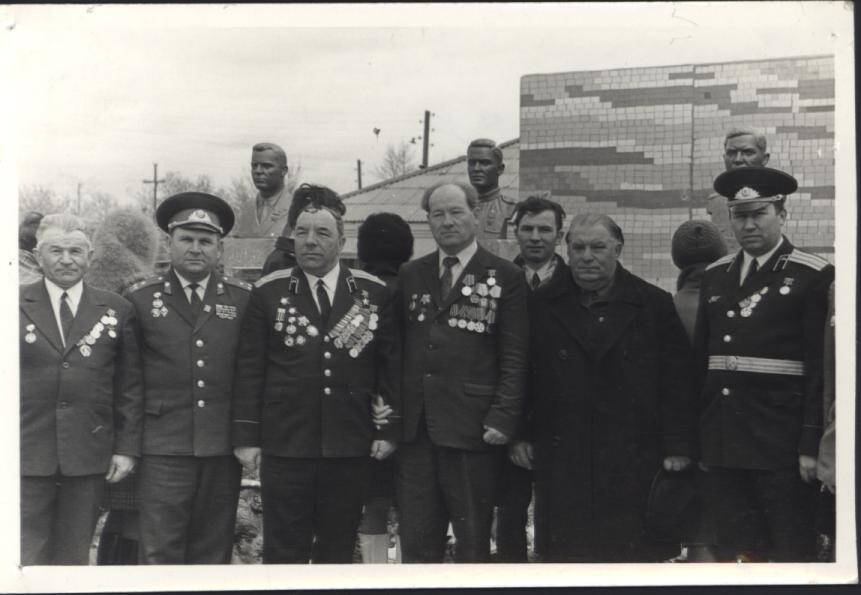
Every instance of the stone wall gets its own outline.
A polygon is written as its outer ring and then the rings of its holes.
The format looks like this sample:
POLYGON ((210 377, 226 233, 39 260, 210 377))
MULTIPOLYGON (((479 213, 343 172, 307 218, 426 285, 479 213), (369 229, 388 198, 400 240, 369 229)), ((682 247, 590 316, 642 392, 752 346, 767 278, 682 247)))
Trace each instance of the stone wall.
POLYGON ((611 214, 624 230, 627 239, 622 262, 635 273, 671 291, 677 274, 670 257, 670 239, 680 223, 691 218, 708 218, 710 209, 717 224, 726 227, 725 205, 708 202, 713 178, 723 170, 722 154, 724 134, 733 127, 757 127, 767 135, 771 160, 769 165, 792 173, 799 180, 799 191, 788 199, 787 235, 795 244, 833 260, 834 216, 834 58, 818 56, 757 61, 525 75, 521 80, 520 137, 520 196, 549 191, 570 215, 586 209, 611 214))

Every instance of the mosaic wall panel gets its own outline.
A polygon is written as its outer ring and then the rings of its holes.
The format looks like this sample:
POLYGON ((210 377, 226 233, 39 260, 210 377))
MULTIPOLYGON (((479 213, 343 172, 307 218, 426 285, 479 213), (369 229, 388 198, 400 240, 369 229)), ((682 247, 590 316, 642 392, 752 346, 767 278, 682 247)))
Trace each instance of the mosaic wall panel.
MULTIPOLYGON (((723 170, 723 140, 728 129, 753 126, 766 133, 771 166, 790 172, 799 180, 799 192, 790 198, 786 233, 795 244, 833 260, 834 212, 834 58, 817 56, 757 61, 528 75, 521 78, 520 139, 520 195, 550 191, 570 214, 587 209, 612 214, 626 233, 625 264, 636 273, 668 289, 673 289, 677 272, 670 259, 670 241, 674 230, 688 218, 706 218, 713 178, 723 170)), ((716 223, 725 224, 720 208, 715 214, 716 223)))

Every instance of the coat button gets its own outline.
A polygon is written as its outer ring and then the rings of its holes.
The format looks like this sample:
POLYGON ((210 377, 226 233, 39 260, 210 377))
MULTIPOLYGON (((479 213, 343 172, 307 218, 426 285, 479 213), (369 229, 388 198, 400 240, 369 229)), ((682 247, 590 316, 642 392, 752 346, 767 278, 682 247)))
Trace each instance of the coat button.
POLYGON ((330 360, 332 356, 330 352, 327 351, 323 353, 323 357, 328 360, 329 358, 330 360))
POLYGON ((67 362, 63 362, 62 365, 62 366, 64 369, 68 369, 70 366, 71 365, 67 362))
POLYGON ((198 368, 199 367, 204 367, 204 365, 205 365, 203 360, 197 360, 196 364, 198 368))
POLYGON ((200 409, 201 408, 205 407, 205 401, 203 400, 199 400, 197 401, 197 405, 200 409))
POLYGON ((732 340, 732 339, 731 335, 728 334, 723 337, 723 341, 726 343, 730 343, 732 340))
POLYGON ((330 369, 325 369, 324 372, 324 376, 329 377, 331 377, 332 373, 330 369))
POLYGON ((204 345, 204 341, 200 339, 198 339, 195 341, 195 345, 199 348, 203 347, 204 345))
POLYGON ((731 392, 729 388, 724 387, 723 389, 722 387, 721 394, 724 396, 729 396, 731 392))
POLYGON ((205 383, 203 379, 197 381, 197 387, 201 388, 205 387, 205 383))
POLYGON ((331 388, 327 387, 324 387, 323 392, 326 395, 331 395, 331 388))
POLYGON ((563 349, 559 350, 558 355, 559 359, 564 360, 568 359, 568 353, 566 349, 563 349))

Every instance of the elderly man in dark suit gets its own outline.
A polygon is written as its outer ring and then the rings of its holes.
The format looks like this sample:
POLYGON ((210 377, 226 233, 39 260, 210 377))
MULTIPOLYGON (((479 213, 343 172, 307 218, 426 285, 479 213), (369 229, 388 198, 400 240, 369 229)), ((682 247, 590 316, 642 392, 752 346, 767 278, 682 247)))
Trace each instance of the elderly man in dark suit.
POLYGON ((222 239, 233 227, 234 215, 229 205, 218 197, 203 193, 189 192, 172 196, 158 206, 156 223, 169 234, 170 270, 163 276, 151 277, 129 288, 128 297, 139 314, 145 387, 145 409, 142 462, 137 485, 140 516, 140 562, 147 564, 213 564, 230 563, 241 470, 230 443, 230 411, 233 376, 241 319, 250 294, 250 284, 218 274, 217 268, 222 251, 222 239))
POLYGON ((499 470, 504 454, 502 447, 514 436, 521 416, 526 377, 528 332, 526 283, 519 268, 476 245, 478 195, 470 185, 445 182, 426 191, 421 201, 439 250, 402 266, 399 283, 404 330, 403 398, 404 402, 404 443, 397 460, 397 497, 401 518, 400 527, 404 562, 441 562, 444 558, 447 525, 452 522, 457 542, 456 560, 464 563, 489 560, 489 536, 499 470))
POLYGON ((116 483, 133 471, 140 452, 142 405, 140 368, 134 308, 118 295, 89 287, 81 281, 91 259, 91 248, 81 220, 68 215, 46 215, 37 232, 36 256, 45 278, 20 288, 21 444, 21 565, 86 565, 105 479, 116 483))
POLYGON ((247 468, 260 468, 263 505, 263 563, 351 563, 372 459, 383 460, 393 452, 400 435, 398 387, 400 364, 391 293, 383 281, 374 275, 340 265, 339 257, 345 241, 341 213, 319 203, 308 204, 298 217, 294 233, 298 266, 276 271, 260 279, 254 287, 242 328, 233 403, 233 441, 235 454, 247 468), (375 431, 371 418, 371 403, 379 397, 392 408, 391 423, 375 431))
POLYGON ((536 535, 540 536, 542 557, 548 562, 657 562, 679 551, 652 542, 644 520, 652 480, 661 468, 678 472, 690 466, 693 450, 689 345, 670 294, 629 273, 618 261, 625 241, 621 228, 607 215, 584 213, 573 217, 567 236, 570 273, 548 289, 542 307, 530 310, 531 343, 530 432, 533 444, 536 502, 536 535))

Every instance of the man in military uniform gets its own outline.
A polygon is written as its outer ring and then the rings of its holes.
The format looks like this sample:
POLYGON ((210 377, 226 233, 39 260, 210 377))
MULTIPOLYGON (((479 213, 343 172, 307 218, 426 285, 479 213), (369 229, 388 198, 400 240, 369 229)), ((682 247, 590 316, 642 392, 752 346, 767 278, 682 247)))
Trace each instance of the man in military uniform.
POLYGON ((276 271, 260 279, 254 287, 242 329, 233 404, 233 440, 235 454, 247 468, 260 468, 263 505, 263 563, 351 563, 372 457, 380 461, 391 454, 400 435, 399 404, 400 361, 392 309, 392 295, 382 280, 372 274, 340 266, 339 257, 345 241, 341 213, 324 205, 310 204, 298 216, 294 233, 298 266, 276 271), (393 409, 392 422, 375 431, 371 417, 371 404, 378 396, 393 409))
POLYGON ((822 336, 826 315, 828 286, 833 278, 833 267, 821 258, 795 248, 783 234, 786 196, 798 189, 796 180, 784 172, 764 167, 751 166, 724 171, 714 182, 715 191, 729 198, 732 228, 742 250, 722 258, 707 267, 701 290, 695 341, 700 373, 700 439, 701 463, 705 468, 704 504, 716 523, 720 559, 797 562, 810 560, 814 538, 812 523, 817 447, 822 421, 822 336), (753 528, 765 527, 765 542, 759 542, 753 528))
POLYGON ((141 338, 145 391, 143 453, 138 484, 141 535, 140 561, 147 564, 213 564, 230 563, 241 470, 232 452, 230 440, 230 417, 231 395, 240 324, 251 290, 248 284, 216 273, 222 253, 222 237, 232 229, 235 216, 226 201, 206 193, 188 192, 172 196, 159 205, 155 215, 159 227, 169 233, 170 270, 163 276, 150 278, 131 287, 128 293, 141 321, 141 338))
POLYGON ((404 562, 443 562, 448 522, 452 523, 457 543, 455 559, 460 562, 480 562, 489 560, 489 539, 500 465, 505 454, 501 447, 515 435, 521 417, 526 378, 528 339, 526 288, 522 271, 513 264, 490 253, 476 243, 478 200, 474 187, 460 183, 444 183, 426 190, 421 201, 439 251, 402 265, 398 284, 404 328, 404 443, 397 458, 396 487, 404 562))
POLYGON ((254 200, 243 205, 239 213, 234 237, 269 238, 275 239, 280 237, 289 238, 290 230, 286 225, 291 196, 284 185, 288 171, 287 156, 283 149, 277 144, 266 142, 255 144, 252 149, 251 171, 253 183, 258 192, 254 200))
MULTIPOLYGON (((767 151, 767 139, 763 134, 753 128, 733 128, 725 135, 723 159, 726 171, 740 167, 755 166, 767 166, 770 156, 767 151)), ((732 250, 738 247, 731 228, 727 208, 727 198, 713 192, 707 199, 707 210, 713 223, 719 227, 726 243, 732 250)))
POLYGON ((91 287, 82 281, 91 259, 92 251, 81 220, 70 215, 56 214, 44 217, 36 234, 36 257, 44 276, 34 283, 20 286, 20 399, 21 565, 87 565, 105 479, 115 484, 132 472, 140 452, 142 405, 140 367, 135 314, 130 304, 118 295, 91 287))
POLYGON ((508 223, 514 211, 516 201, 502 195, 498 185, 499 177, 505 170, 502 151, 492 139, 476 139, 471 142, 467 151, 467 164, 469 181, 479 194, 479 205, 476 213, 477 223, 476 236, 479 240, 498 239, 507 239, 508 223))

